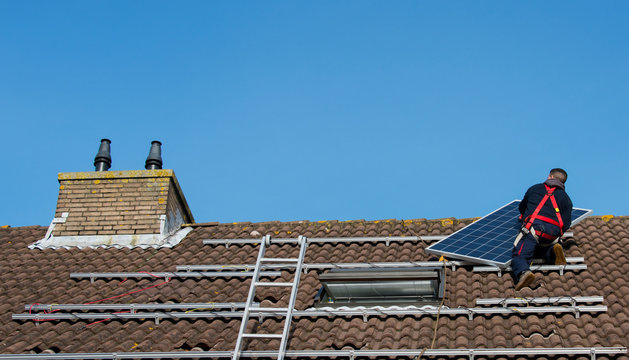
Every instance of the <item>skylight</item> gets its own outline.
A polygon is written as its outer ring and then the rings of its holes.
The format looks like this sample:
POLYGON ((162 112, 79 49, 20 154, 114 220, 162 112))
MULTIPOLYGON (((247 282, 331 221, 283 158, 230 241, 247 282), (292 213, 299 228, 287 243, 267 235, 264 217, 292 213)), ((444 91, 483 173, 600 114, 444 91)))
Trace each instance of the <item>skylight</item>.
POLYGON ((319 276, 322 286, 316 297, 316 306, 403 305, 422 305, 438 303, 443 296, 443 267, 411 267, 409 268, 382 268, 360 269, 333 269, 319 276))

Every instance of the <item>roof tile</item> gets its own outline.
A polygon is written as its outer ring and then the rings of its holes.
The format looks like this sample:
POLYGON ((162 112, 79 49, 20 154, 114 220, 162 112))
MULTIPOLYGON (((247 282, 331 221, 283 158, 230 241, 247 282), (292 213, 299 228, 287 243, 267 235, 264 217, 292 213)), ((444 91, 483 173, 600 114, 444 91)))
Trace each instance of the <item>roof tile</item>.
MULTIPOLYGON (((203 245, 201 240, 211 238, 250 238, 252 232, 285 237, 296 237, 302 234, 312 237, 355 236, 408 236, 449 234, 476 219, 452 219, 434 220, 417 219, 412 220, 239 223, 196 227, 180 244, 171 249, 88 249, 28 250, 26 246, 44 236, 45 227, 0 228, 0 252, 7 261, 1 265, 0 324, 0 353, 24 353, 49 349, 66 352, 157 351, 189 350, 195 348, 207 350, 232 350, 240 324, 240 319, 164 319, 157 325, 152 318, 133 321, 62 321, 20 322, 8 320, 11 313, 22 313, 26 303, 84 303, 112 297, 107 303, 154 302, 243 302, 247 297, 250 279, 231 277, 172 279, 169 283, 145 289, 165 281, 161 279, 98 279, 94 281, 69 279, 69 272, 139 271, 174 271, 175 265, 222 264, 253 264, 257 256, 257 245, 203 245), (139 289, 145 290, 132 294, 116 297, 139 289)), ((625 346, 629 341, 629 267, 624 250, 629 246, 628 217, 616 217, 606 222, 600 218, 590 217, 574 227, 574 239, 566 251, 567 256, 584 256, 588 270, 575 272, 547 272, 538 274, 538 284, 515 293, 510 274, 476 273, 468 265, 447 270, 446 307, 475 307, 476 298, 604 295, 607 313, 582 313, 578 319, 573 313, 550 314, 476 315, 471 321, 465 316, 440 315, 435 348, 625 346)), ((385 349, 430 347, 436 316, 371 316, 366 321, 361 317, 311 317, 294 319, 289 345, 290 349, 385 349)), ((436 256, 424 253, 425 242, 381 243, 313 243, 308 246, 305 262, 310 263, 406 261, 436 260, 436 256)), ((314 305, 314 297, 320 287, 317 271, 308 271, 301 279, 296 309, 304 309, 314 305)), ((257 300, 263 303, 287 304, 288 295, 276 289, 259 289, 257 300)), ((250 325, 258 331, 281 332, 282 321, 268 318, 260 324, 252 318, 250 325)), ((297 257, 298 246, 286 244, 269 248, 269 256, 297 257)), ((249 341, 249 348, 269 349, 279 341, 249 341)), ((284 271, 279 281, 290 281, 290 272, 284 271)))

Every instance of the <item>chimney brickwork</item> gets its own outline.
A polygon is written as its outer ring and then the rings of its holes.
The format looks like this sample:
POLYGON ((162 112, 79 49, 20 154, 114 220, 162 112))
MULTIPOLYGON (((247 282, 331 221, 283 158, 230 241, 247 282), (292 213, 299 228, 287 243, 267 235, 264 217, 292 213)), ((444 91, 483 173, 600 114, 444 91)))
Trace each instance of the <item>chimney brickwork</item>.
POLYGON ((193 218, 173 171, 169 170, 133 170, 131 171, 112 171, 61 173, 57 176, 60 184, 56 213, 56 217, 60 217, 64 213, 69 213, 64 223, 56 223, 52 236, 116 235, 157 234, 175 231, 181 224, 194 222, 193 218))

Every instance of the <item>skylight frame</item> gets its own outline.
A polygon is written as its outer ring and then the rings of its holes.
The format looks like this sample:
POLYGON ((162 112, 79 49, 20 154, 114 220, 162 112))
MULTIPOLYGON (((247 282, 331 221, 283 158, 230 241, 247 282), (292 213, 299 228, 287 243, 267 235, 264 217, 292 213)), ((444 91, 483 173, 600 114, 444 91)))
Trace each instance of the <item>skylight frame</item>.
POLYGON ((359 268, 335 268, 319 276, 322 287, 315 299, 315 307, 340 306, 393 305, 397 306, 404 305, 437 305, 444 296, 444 266, 424 266, 419 267, 359 268))

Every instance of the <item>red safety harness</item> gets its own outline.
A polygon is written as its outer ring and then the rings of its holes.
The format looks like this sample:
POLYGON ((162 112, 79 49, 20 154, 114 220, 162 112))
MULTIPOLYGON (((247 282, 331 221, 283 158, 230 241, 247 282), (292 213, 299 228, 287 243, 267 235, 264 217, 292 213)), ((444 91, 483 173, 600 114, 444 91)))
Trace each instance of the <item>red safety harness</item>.
MULTIPOLYGON (((564 223, 561 216, 554 194, 555 187, 549 187, 548 185, 544 184, 547 192, 533 213, 525 220, 526 224, 524 226, 525 229, 530 232, 534 221, 539 220, 552 224, 559 227, 560 231, 560 238, 563 234, 563 227, 564 223), (552 219, 538 214, 541 209, 549 198, 550 198, 556 214, 557 220, 552 219)), ((550 240, 555 240, 557 237, 544 233, 538 230, 533 229, 535 235, 550 240)))

